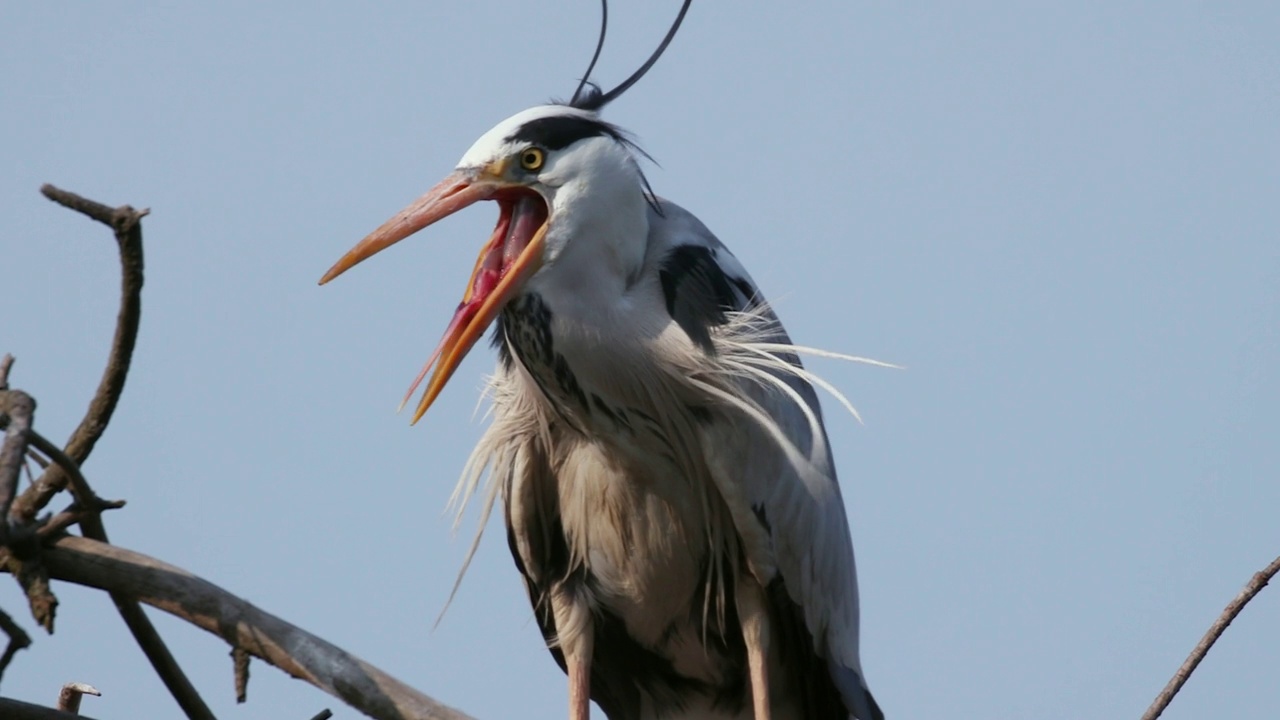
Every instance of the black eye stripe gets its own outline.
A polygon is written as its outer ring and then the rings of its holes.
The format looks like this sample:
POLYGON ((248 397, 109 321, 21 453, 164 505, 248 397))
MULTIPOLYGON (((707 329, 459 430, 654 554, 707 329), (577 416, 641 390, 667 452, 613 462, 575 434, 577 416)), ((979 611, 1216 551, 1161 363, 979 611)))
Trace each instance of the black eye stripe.
POLYGON ((608 136, 621 141, 622 137, 620 131, 605 122, 575 115, 555 115, 529 121, 522 125, 505 139, 509 142, 532 144, 551 150, 560 150, 580 140, 592 137, 608 136))

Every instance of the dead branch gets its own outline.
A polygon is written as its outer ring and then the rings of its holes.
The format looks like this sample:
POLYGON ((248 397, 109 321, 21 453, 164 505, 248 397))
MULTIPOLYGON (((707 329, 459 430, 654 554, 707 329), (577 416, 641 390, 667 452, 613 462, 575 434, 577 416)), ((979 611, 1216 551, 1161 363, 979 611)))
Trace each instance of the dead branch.
POLYGON ((330 643, 264 611, 221 588, 186 571, 141 554, 93 540, 69 536, 58 539, 44 551, 45 564, 54 578, 116 593, 130 593, 139 600, 205 630, 300 679, 305 680, 373 718, 389 720, 468 720, 468 716, 444 705, 330 643))
MULTIPOLYGON (((124 387, 136 341, 141 314, 141 291, 143 284, 143 256, 141 220, 150 210, 136 210, 129 205, 113 208, 46 184, 40 190, 49 199, 112 227, 119 251, 122 272, 120 308, 106 367, 88 410, 62 451, 32 431, 35 446, 54 461, 12 505, 9 515, 29 525, 50 500, 70 483, 80 509, 88 511, 79 521, 85 536, 108 542, 99 512, 105 505, 92 491, 79 469, 107 427, 124 387)), ((111 593, 111 598, 148 660, 189 718, 203 720, 215 718, 136 601, 125 594, 111 593)), ((56 599, 49 593, 43 565, 38 559, 22 562, 11 555, 7 563, 23 583, 38 620, 51 632, 56 599)))
POLYGON ((56 709, 78 715, 80 706, 84 695, 100 696, 101 694, 97 689, 85 683, 72 682, 64 685, 61 689, 56 709))
POLYGON ((64 510, 43 521, 36 532, 36 537, 43 540, 65 533, 71 526, 78 525, 90 514, 96 514, 106 510, 120 509, 127 504, 122 500, 107 501, 103 500, 101 505, 93 509, 83 509, 79 507, 78 503, 74 503, 64 510))
POLYGON ((7 698, 0 698, 0 716, 8 720, 92 720, 92 718, 7 698))
MULTIPOLYGON (((106 503, 95 494, 77 464, 59 448, 32 428, 28 431, 29 444, 49 457, 53 464, 52 467, 58 467, 67 477, 67 483, 79 507, 90 510, 100 508, 106 503)), ((92 523, 90 519, 86 516, 85 521, 92 523)), ((97 524, 101 525, 100 518, 97 524)))
MULTIPOLYGON (((215 717, 186 675, 138 603, 128 592, 110 591, 109 595, 133 636, 172 695, 191 720, 215 720, 215 717)), ((95 494, 75 462, 56 446, 32 429, 31 444, 49 457, 55 467, 61 468, 65 475, 79 506, 89 511, 81 518, 80 525, 85 537, 104 543, 109 542, 99 511, 107 504, 95 494)))
POLYGON ((38 555, 22 559, 17 558, 12 547, 0 551, 0 568, 14 575, 28 600, 30 610, 37 623, 49 633, 53 632, 56 609, 59 602, 49 586, 49 578, 46 570, 38 555))
MULTIPOLYGON (((121 303, 115 332, 106 367, 96 392, 84 417, 68 441, 64 452, 79 465, 85 461, 110 420, 123 389, 135 344, 141 314, 141 290, 143 283, 143 253, 140 221, 150 210, 137 210, 127 205, 112 209, 106 206, 47 184, 40 189, 51 200, 109 226, 113 229, 119 250, 122 269, 121 303)), ((13 504, 12 513, 29 524, 56 493, 64 487, 68 478, 59 465, 53 465, 13 504)))
POLYGON ((1280 571, 1280 556, 1263 569, 1256 573, 1242 590, 1226 607, 1142 717, 1142 720, 1155 720, 1162 714, 1221 635, 1243 609, 1280 571))
POLYGON ((4 611, 0 609, 0 629, 8 635, 9 641, 4 652, 0 657, 0 678, 18 651, 31 645, 31 639, 23 629, 4 611))

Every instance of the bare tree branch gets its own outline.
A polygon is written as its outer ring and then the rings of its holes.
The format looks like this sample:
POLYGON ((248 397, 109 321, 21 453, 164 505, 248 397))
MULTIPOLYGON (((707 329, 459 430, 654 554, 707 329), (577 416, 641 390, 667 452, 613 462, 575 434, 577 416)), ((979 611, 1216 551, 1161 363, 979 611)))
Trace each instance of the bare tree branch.
POLYGON ((91 510, 82 509, 78 503, 73 503, 66 509, 41 522, 36 534, 37 538, 44 540, 65 533, 69 527, 80 524, 86 516, 108 510, 120 509, 127 504, 122 500, 104 501, 99 506, 91 510))
POLYGON ((1243 609, 1269 582, 1280 570, 1280 557, 1278 557, 1265 568, 1255 574, 1241 592, 1232 600, 1213 624, 1143 716, 1141 720, 1155 720, 1162 714, 1221 635, 1243 609))
MULTIPOLYGON (((49 457, 53 463, 52 467, 58 467, 66 476, 72 494, 81 508, 93 510, 102 507, 106 501, 101 500, 93 491, 77 464, 59 448, 32 428, 28 433, 29 444, 49 457)), ((82 526, 88 521, 92 523, 87 516, 82 522, 82 526)), ((99 517, 97 525, 102 525, 99 517)))
MULTIPOLYGON (((49 461, 44 456, 34 449, 28 448, 28 458, 36 463, 42 470, 46 468, 50 465, 49 461)), ((28 470, 29 477, 31 482, 34 483, 35 479, 30 477, 30 471, 28 470)))
MULTIPOLYGON (((136 600, 126 593, 111 590, 109 595, 142 650, 183 711, 193 720, 215 720, 215 717, 177 662, 136 600)), ((81 518, 80 525, 85 537, 104 543, 109 542, 99 512, 105 504, 92 490, 76 463, 61 450, 33 430, 31 434, 31 444, 49 457, 65 473, 79 506, 90 511, 81 518)))
MULTIPOLYGON (((62 451, 32 431, 34 445, 54 461, 9 509, 12 516, 29 524, 54 496, 70 482, 80 508, 88 512, 79 521, 85 536, 104 542, 108 541, 99 512, 105 505, 92 491, 79 469, 106 428, 122 393, 134 350, 141 314, 141 293, 144 269, 141 222, 150 210, 136 210, 129 205, 113 208, 46 184, 40 190, 49 199, 112 227, 118 246, 122 271, 120 308, 108 360, 97 390, 84 417, 62 451)), ((137 602, 125 594, 111 593, 113 602, 150 662, 188 717, 194 720, 213 720, 214 716, 184 673, 137 602)), ((42 570, 42 565, 33 568, 11 557, 9 563, 22 578, 42 570)), ((48 609, 46 627, 52 631, 52 610, 57 601, 49 594, 54 603, 48 609)), ((30 591, 39 588, 39 583, 28 583, 34 611, 38 606, 30 591)))
POLYGON ((468 716, 444 705, 330 643, 260 609, 221 588, 186 571, 138 553, 85 538, 69 536, 58 539, 44 552, 45 563, 54 578, 114 592, 135 594, 137 599, 205 630, 300 679, 306 681, 340 699, 369 716, 383 720, 468 720, 468 716))
POLYGON ((4 652, 0 657, 0 678, 18 651, 31 645, 31 639, 23 629, 4 611, 0 609, 0 628, 9 636, 9 641, 4 652))
POLYGON ((14 575, 27 598, 32 615, 36 622, 49 633, 53 632, 58 601, 51 591, 47 572, 38 555, 22 559, 17 558, 13 547, 0 549, 0 568, 14 575))
POLYGON ((85 716, 70 713, 16 700, 5 698, 0 698, 0 716, 8 720, 93 720, 85 716))
MULTIPOLYGON (((116 329, 105 370, 85 416, 68 441, 65 452, 78 465, 85 461, 109 422, 123 389, 135 344, 141 313, 141 290, 143 283, 143 260, 141 220, 150 210, 136 210, 128 205, 112 208, 46 184, 40 189, 46 197, 64 206, 110 226, 114 232, 119 249, 122 268, 121 302, 116 329)), ((53 465, 13 505, 13 514, 29 524, 56 493, 66 485, 67 477, 59 465, 53 465)))

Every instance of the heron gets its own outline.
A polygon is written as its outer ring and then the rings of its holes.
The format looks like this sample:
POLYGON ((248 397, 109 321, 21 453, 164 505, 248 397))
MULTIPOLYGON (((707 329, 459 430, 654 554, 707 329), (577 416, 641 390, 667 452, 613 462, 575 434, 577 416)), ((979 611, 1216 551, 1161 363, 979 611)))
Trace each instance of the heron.
POLYGON ((711 718, 883 720, 860 664, 858 589, 850 530, 814 386, 843 395, 800 363, 803 354, 836 355, 793 343, 743 265, 692 213, 653 192, 641 168, 646 155, 630 134, 601 117, 601 110, 639 80, 662 54, 680 27, 692 0, 685 0, 661 44, 638 70, 607 93, 590 81, 607 28, 607 3, 595 53, 571 100, 532 107, 499 122, 468 149, 452 173, 353 247, 322 277, 321 285, 393 244, 479 201, 494 201, 500 211, 496 227, 481 250, 446 334, 405 397, 431 372, 412 422, 426 412, 472 347, 491 325, 499 360, 488 386, 492 417, 454 492, 464 506, 485 476, 490 481, 480 528, 495 502, 503 508, 508 543, 550 653, 567 675, 570 720, 587 720, 592 699, 611 720, 711 718))

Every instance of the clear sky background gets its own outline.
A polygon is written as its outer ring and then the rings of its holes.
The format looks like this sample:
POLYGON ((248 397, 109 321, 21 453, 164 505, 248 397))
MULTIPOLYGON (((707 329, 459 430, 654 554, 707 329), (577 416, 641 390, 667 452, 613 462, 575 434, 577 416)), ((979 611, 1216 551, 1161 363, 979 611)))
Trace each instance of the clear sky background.
MULTIPOLYGON (((696 3, 667 56, 605 116, 632 130, 661 166, 647 170, 654 189, 697 213, 753 273, 799 342, 904 364, 904 372, 822 361, 809 363, 854 398, 865 427, 825 403, 855 539, 862 586, 864 668, 888 718, 1137 718, 1241 584, 1280 552, 1280 3, 1250 2, 696 3)), ((483 424, 471 414, 493 353, 480 346, 418 427, 392 411, 448 321, 497 210, 477 206, 318 289, 317 277, 356 241, 444 176, 477 136, 516 110, 570 93, 593 47, 599 12, 593 0, 476 0, 339 7, 328 3, 8 3, 0 12, 0 245, 4 294, 0 349, 17 355, 13 382, 38 398, 37 429, 59 442, 71 432, 98 381, 116 316, 119 272, 109 231, 40 197, 45 181, 108 203, 148 206, 143 324, 132 374, 114 421, 85 469, 101 495, 130 501, 106 519, 113 541, 189 569, 318 634, 477 718, 562 718, 567 682, 543 647, 496 517, 453 609, 433 631, 476 519, 453 540, 442 507, 483 424)), ((104 692, 83 710, 105 718, 179 716, 104 594, 59 584, 58 632, 21 654, 4 678, 3 694, 50 704, 63 681, 88 681, 104 692)), ((1178 698, 1167 718, 1273 718, 1280 667, 1280 588, 1268 589, 1242 614, 1178 698)), ((247 706, 234 705, 227 646, 156 611, 151 613, 220 718, 307 718, 325 706, 354 718, 336 699, 255 663, 247 706)), ((618 2, 597 78, 608 86, 629 74, 659 40, 679 2, 618 2)), ((0 605, 32 628, 15 583, 0 581, 0 605)))

